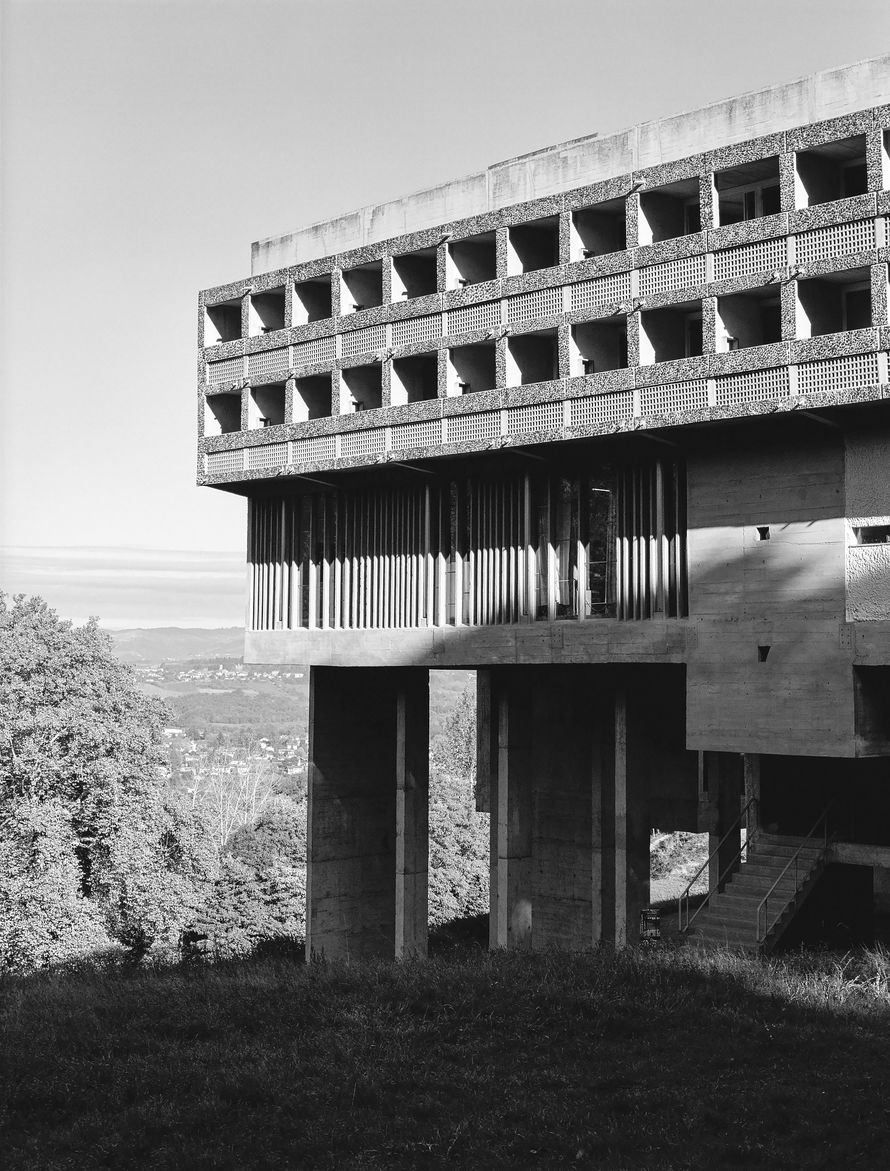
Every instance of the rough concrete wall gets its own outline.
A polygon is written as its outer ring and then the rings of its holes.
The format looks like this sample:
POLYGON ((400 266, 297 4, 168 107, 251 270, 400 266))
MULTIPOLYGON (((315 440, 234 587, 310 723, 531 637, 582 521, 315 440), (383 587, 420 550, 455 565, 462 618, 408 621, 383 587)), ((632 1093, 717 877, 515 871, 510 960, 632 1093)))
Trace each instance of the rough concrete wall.
POLYGON ((850 755, 853 718, 849 655, 841 646, 838 628, 844 617, 843 449, 841 439, 828 432, 799 449, 751 438, 746 445, 697 454, 688 460, 690 617, 695 633, 687 674, 687 747, 717 751, 850 755), (758 526, 769 526, 770 540, 759 540, 758 526), (769 648, 764 659, 759 648, 769 648))
POLYGON ((855 529, 862 526, 890 525, 890 430, 872 432, 853 432, 846 436, 846 465, 845 469, 847 526, 847 561, 846 565, 847 617, 849 621, 869 621, 890 619, 890 544, 860 545, 856 543, 855 529))
POLYGON ((499 163, 481 172, 380 205, 367 207, 297 231, 257 242, 252 247, 252 272, 256 274, 333 254, 569 189, 599 182, 643 167, 651 167, 731 144, 890 102, 890 54, 715 103, 702 109, 645 123, 604 137, 584 137, 499 163))

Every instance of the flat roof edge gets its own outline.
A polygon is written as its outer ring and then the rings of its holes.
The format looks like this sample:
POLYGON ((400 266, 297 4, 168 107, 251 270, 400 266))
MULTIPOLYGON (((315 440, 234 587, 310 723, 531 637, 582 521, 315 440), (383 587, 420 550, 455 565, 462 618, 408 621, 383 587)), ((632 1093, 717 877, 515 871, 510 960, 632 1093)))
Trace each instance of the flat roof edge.
POLYGON ((547 146, 493 164, 482 170, 380 203, 369 205, 287 233, 258 240, 251 245, 253 275, 324 257, 542 197, 714 149, 890 103, 890 57, 889 53, 715 101, 699 108, 644 122, 602 137, 593 134, 547 146))

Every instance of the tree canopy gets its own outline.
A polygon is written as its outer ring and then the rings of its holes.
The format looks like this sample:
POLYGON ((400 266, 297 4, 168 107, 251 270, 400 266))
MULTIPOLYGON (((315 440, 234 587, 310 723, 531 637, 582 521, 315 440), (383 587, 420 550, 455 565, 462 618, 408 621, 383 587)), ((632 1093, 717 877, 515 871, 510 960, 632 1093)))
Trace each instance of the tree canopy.
POLYGON ((29 966, 27 961, 48 962, 68 954, 60 941, 80 935, 75 920, 89 918, 91 934, 98 918, 113 938, 138 952, 174 933, 197 899, 202 878, 213 864, 213 850, 197 816, 167 784, 160 734, 166 709, 138 689, 132 671, 115 658, 111 641, 93 618, 80 628, 62 619, 40 598, 0 594, 0 858, 18 859, 18 872, 31 877, 22 884, 4 883, 0 893, 0 918, 6 925, 8 938, 0 937, 0 967, 29 966), (44 889, 39 915, 33 897, 25 908, 24 897, 49 870, 56 876, 44 889))

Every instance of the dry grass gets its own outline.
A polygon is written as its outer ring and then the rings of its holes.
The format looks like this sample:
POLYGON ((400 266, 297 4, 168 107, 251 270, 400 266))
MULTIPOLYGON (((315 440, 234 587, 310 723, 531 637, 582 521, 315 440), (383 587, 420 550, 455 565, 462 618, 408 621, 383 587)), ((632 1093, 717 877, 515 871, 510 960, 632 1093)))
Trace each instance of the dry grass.
POLYGON ((0 983, 0 1149, 4 1168, 430 1168, 439 1167, 843 1168, 885 1166, 890 1105, 890 956, 882 951, 758 962, 727 953, 709 956, 666 949, 653 952, 517 955, 452 950, 423 964, 305 965, 268 960, 207 969, 51 975, 0 983))

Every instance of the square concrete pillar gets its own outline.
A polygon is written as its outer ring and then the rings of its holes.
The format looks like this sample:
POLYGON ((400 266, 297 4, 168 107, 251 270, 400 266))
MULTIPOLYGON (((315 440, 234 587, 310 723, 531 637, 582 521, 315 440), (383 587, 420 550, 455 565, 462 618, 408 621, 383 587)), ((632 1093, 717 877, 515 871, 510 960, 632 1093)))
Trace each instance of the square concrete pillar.
POLYGON ((479 769, 484 774, 491 809, 491 947, 584 949, 607 939, 619 946, 635 943, 640 910, 649 900, 649 831, 650 739, 643 701, 630 706, 610 675, 585 666, 503 668, 480 673, 476 682, 482 696, 478 705, 479 769))
POLYGON ((307 955, 321 955, 333 959, 426 955, 427 940, 428 790, 428 671, 414 668, 312 668, 310 683, 310 751, 307 862, 307 955))
POLYGON ((700 819, 701 829, 707 828, 709 835, 709 852, 712 856, 709 866, 709 889, 712 894, 723 889, 729 876, 738 869, 741 844, 741 826, 739 822, 742 794, 744 790, 744 759, 740 754, 711 752, 705 752, 703 762, 706 791, 705 817, 700 819))
POLYGON ((492 948, 527 948, 531 946, 532 896, 532 849, 530 752, 531 742, 531 669, 508 672, 492 671, 477 679, 477 684, 491 691, 485 709, 489 714, 489 722, 480 729, 484 754, 486 744, 489 756, 490 848, 490 910, 489 941, 492 948))

